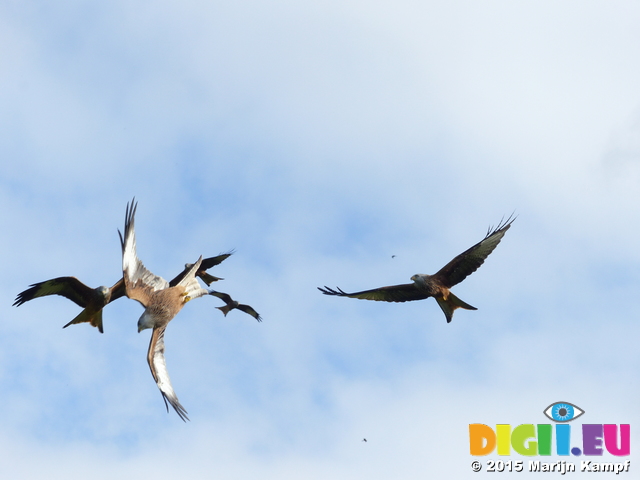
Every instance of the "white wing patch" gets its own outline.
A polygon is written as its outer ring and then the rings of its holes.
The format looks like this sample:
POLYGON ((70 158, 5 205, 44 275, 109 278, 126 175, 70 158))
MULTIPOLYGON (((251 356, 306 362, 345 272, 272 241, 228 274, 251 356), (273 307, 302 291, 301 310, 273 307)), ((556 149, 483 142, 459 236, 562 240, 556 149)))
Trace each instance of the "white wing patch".
POLYGON ((130 209, 128 204, 125 220, 124 238, 120 234, 123 254, 122 258, 123 274, 128 284, 128 288, 134 287, 137 281, 139 280, 154 291, 162 290, 169 287, 169 283, 164 279, 150 272, 137 257, 136 250, 136 244, 134 222, 135 212, 137 205, 132 201, 130 209))
POLYGON ((190 266, 189 270, 178 284, 185 287, 185 292, 189 299, 193 299, 198 298, 209 293, 208 290, 202 288, 195 275, 199 268, 202 262, 202 256, 200 256, 196 263, 190 266))
POLYGON ((179 401, 172 387, 166 365, 164 353, 164 336, 166 326, 156 329, 153 331, 149 348, 148 359, 152 374, 162 394, 168 412, 168 404, 170 404, 183 421, 189 420, 186 411, 179 401))

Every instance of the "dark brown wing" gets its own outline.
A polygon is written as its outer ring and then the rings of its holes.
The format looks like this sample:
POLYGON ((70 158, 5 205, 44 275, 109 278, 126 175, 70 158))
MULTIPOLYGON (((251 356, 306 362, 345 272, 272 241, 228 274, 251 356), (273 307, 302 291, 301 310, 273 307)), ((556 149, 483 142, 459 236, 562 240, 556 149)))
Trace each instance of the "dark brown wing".
POLYGON ((221 263, 234 253, 234 250, 227 252, 227 253, 205 259, 202 262, 200 270, 207 270, 221 263))
POLYGON ((80 282, 76 277, 60 277, 31 285, 30 288, 18 294, 13 306, 19 306, 26 302, 38 297, 53 295, 59 295, 67 298, 71 300, 79 306, 85 308, 96 294, 95 290, 80 282))
POLYGON ((331 295, 370 300, 392 302, 404 302, 424 299, 430 296, 424 292, 420 290, 416 287, 415 283, 382 287, 375 289, 352 293, 346 293, 339 288, 335 290, 327 287, 323 288, 317 287, 321 292, 327 295, 331 295))
POLYGON ((258 322, 262 322, 262 319, 258 313, 250 306, 245 304, 239 304, 236 308, 254 317, 258 322))
MULTIPOLYGON (((199 277, 208 285, 216 281, 221 280, 221 278, 210 275, 205 271, 214 266, 219 264, 235 252, 233 251, 213 257, 203 259, 199 269, 195 274, 199 277)), ((193 265, 189 263, 185 265, 185 269, 173 279, 169 283, 171 287, 177 285, 188 272, 193 265)))
MULTIPOLYGON (((190 269, 187 267, 185 267, 184 270, 170 281, 169 284, 170 287, 174 287, 179 284, 179 283, 186 275, 189 271, 190 269)), ((192 264, 187 264, 190 265, 192 264)))
POLYGON ((499 243, 515 219, 511 216, 505 221, 500 223, 494 230, 490 227, 484 239, 464 252, 457 256, 435 274, 433 277, 448 289, 459 283, 481 266, 485 260, 493 251, 499 243))
POLYGON ((126 296, 126 290, 123 277, 119 281, 114 284, 111 288, 111 296, 109 302, 110 303, 119 298, 126 296))
POLYGON ((231 297, 227 294, 222 292, 218 292, 210 289, 209 294, 217 297, 224 301, 227 305, 230 305, 234 303, 231 297))

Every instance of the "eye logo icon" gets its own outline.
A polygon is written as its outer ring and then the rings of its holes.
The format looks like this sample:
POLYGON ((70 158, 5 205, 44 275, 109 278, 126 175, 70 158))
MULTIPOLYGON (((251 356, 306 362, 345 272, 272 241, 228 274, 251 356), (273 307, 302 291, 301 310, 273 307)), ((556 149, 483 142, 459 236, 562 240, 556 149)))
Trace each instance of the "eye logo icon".
POLYGON ((550 419, 556 422, 563 423, 574 420, 585 413, 585 412, 575 405, 568 402, 556 402, 546 408, 543 413, 550 419))

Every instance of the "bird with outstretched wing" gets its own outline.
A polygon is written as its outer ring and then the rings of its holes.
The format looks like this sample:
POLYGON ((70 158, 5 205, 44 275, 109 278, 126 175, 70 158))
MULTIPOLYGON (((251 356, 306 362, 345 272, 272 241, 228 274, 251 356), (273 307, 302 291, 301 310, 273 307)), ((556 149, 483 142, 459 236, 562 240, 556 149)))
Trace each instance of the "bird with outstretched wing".
POLYGON ((49 280, 33 284, 26 290, 18 294, 13 306, 19 306, 26 302, 36 298, 51 295, 60 295, 71 300, 83 309, 76 317, 62 327, 87 322, 91 325, 98 328, 99 332, 103 334, 102 310, 109 303, 125 295, 124 281, 121 279, 110 288, 103 286, 92 288, 86 285, 74 277, 59 277, 49 280))
POLYGON ((212 290, 210 290, 209 293, 210 295, 218 297, 224 301, 226 305, 216 308, 222 311, 225 317, 232 309, 237 309, 246 313, 252 316, 259 322, 263 321, 261 317, 251 306, 245 304, 241 304, 235 300, 232 299, 230 295, 212 290))
POLYGON ((515 219, 511 216, 506 220, 500 222, 496 228, 489 228, 484 239, 457 256, 433 275, 417 274, 410 277, 414 283, 388 286, 348 294, 339 288, 335 290, 327 287, 322 288, 318 287, 321 292, 327 295, 339 296, 377 301, 396 302, 403 302, 426 299, 433 296, 445 314, 447 322, 451 322, 454 311, 458 308, 473 310, 478 310, 455 296, 449 289, 463 280, 478 269, 497 246, 515 219))
MULTIPOLYGON (((102 310, 108 304, 119 298, 125 296, 125 289, 123 277, 111 287, 101 286, 94 289, 86 285, 75 277, 60 277, 33 284, 29 288, 18 294, 13 306, 18 306, 35 298, 51 295, 60 295, 71 300, 84 309, 76 317, 66 324, 63 328, 76 324, 87 322, 91 325, 98 328, 99 332, 103 334, 102 310)), ((233 254, 233 250, 217 256, 204 259, 196 273, 208 286, 215 281, 221 280, 221 278, 208 274, 207 270, 219 264, 233 254)), ((168 283, 175 287, 190 270, 193 264, 186 264, 183 271, 168 283)))
POLYGON ((170 404, 183 421, 188 420, 187 413, 174 391, 167 371, 164 353, 164 336, 167 325, 172 320, 188 301, 206 295, 208 291, 202 288, 196 278, 196 272, 201 268, 202 256, 196 261, 175 285, 150 272, 137 257, 134 224, 135 214, 137 205, 134 200, 127 207, 125 219, 124 236, 119 232, 122 249, 123 276, 127 297, 138 301, 145 309, 138 321, 138 331, 152 329, 147 358, 152 375, 163 397, 166 407, 170 404))

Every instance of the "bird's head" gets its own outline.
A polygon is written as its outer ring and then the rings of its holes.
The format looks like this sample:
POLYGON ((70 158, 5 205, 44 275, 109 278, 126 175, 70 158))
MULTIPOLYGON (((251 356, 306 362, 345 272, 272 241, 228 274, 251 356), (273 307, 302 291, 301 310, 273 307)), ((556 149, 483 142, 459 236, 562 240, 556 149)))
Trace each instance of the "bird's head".
POLYGON ((411 279, 415 284, 419 286, 425 284, 425 280, 424 275, 420 274, 416 274, 412 276, 411 279))
POLYGON ((145 311, 141 316, 138 321, 138 332, 140 332, 145 329, 154 328, 155 324, 155 323, 151 315, 150 316, 146 310, 145 311))
POLYGON ((104 304, 106 305, 109 301, 111 296, 111 291, 108 287, 104 286, 101 286, 96 288, 96 290, 104 300, 104 304))

